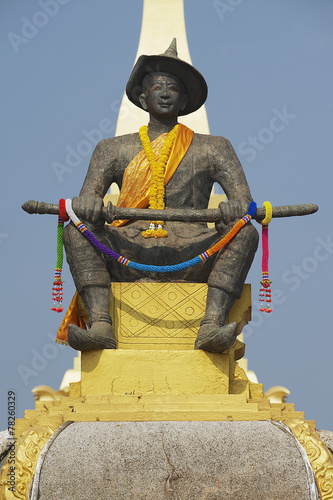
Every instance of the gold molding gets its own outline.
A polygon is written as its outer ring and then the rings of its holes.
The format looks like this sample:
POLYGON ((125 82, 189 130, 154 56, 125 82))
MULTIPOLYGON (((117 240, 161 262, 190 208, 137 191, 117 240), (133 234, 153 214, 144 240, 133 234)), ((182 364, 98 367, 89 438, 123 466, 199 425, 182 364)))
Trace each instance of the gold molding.
POLYGON ((317 432, 311 428, 309 424, 299 419, 287 419, 282 422, 288 426, 292 433, 298 440, 304 449, 307 455, 312 468, 314 471, 317 485, 321 500, 331 500, 333 497, 333 456, 320 438, 317 432))
POLYGON ((39 456, 44 446, 56 429, 49 426, 35 425, 28 430, 22 437, 17 440, 15 447, 15 459, 14 468, 15 481, 14 492, 9 489, 10 486, 7 481, 11 466, 7 460, 1 471, 0 482, 0 498, 6 500, 26 500, 29 495, 29 491, 35 471, 39 456))

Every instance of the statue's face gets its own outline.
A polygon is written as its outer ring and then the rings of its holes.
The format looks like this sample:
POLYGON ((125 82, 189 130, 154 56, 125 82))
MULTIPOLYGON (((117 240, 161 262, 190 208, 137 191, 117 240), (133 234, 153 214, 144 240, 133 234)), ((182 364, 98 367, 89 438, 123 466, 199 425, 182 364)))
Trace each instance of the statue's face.
POLYGON ((188 100, 182 83, 177 78, 165 73, 155 73, 145 79, 143 85, 144 93, 140 95, 140 101, 141 105, 152 117, 160 119, 173 119, 178 117, 180 111, 184 109, 188 100))

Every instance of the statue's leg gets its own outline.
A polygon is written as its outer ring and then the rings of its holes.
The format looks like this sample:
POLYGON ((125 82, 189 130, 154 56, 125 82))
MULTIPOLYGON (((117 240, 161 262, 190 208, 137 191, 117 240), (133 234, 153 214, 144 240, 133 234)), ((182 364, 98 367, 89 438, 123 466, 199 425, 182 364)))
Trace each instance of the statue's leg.
POLYGON ((66 251, 66 256, 76 288, 83 301, 89 315, 89 330, 88 332, 75 325, 69 325, 68 330, 68 341, 70 346, 78 350, 83 351, 97 349, 111 349, 116 348, 116 344, 112 330, 112 322, 109 314, 110 294, 110 278, 105 260, 102 254, 95 249, 81 234, 74 225, 70 224, 64 229, 63 241, 66 251))
POLYGON ((240 298, 245 280, 253 260, 258 244, 258 234, 255 228, 251 224, 247 224, 237 234, 234 239, 218 252, 208 280, 208 288, 207 301, 205 315, 199 330, 195 345, 195 349, 201 349, 212 352, 222 352, 228 349, 235 343, 237 335, 237 323, 235 322, 225 325, 225 321, 232 306, 236 299, 240 298))

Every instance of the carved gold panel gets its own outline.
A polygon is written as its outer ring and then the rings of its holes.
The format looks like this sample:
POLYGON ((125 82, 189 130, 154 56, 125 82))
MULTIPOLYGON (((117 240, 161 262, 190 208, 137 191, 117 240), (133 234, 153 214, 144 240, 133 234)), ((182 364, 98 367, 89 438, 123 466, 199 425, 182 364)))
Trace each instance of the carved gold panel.
POLYGON ((29 491, 39 456, 44 446, 53 433, 55 429, 49 426, 36 425, 27 431, 16 443, 13 455, 14 462, 10 463, 10 456, 7 460, 1 471, 0 482, 0 498, 6 500, 27 500, 29 491), (14 484, 8 483, 8 476, 11 472, 14 484), (10 468, 15 466, 15 470, 10 468))
POLYGON ((283 421, 290 429, 294 435, 298 440, 304 449, 309 459, 311 466, 314 471, 318 489, 321 500, 331 500, 333 497, 333 459, 332 455, 315 430, 312 429, 308 423, 301 420, 287 419, 283 421))

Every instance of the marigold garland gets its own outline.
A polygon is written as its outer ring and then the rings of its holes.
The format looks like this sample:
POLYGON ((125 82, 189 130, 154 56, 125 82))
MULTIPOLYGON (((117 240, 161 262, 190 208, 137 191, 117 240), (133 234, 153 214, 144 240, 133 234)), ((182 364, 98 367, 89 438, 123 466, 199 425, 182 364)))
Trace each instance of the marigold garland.
MULTIPOLYGON (((177 124, 168 134, 164 142, 160 157, 157 160, 148 135, 148 126, 142 126, 139 131, 140 139, 150 166, 150 170, 151 174, 149 192, 149 208, 163 210, 165 206, 164 202, 165 190, 164 181, 165 183, 165 169, 173 143, 177 134, 179 126, 177 124)), ((150 221, 149 229, 141 233, 145 238, 154 237, 156 238, 168 236, 168 232, 162 229, 165 221, 150 221)))

